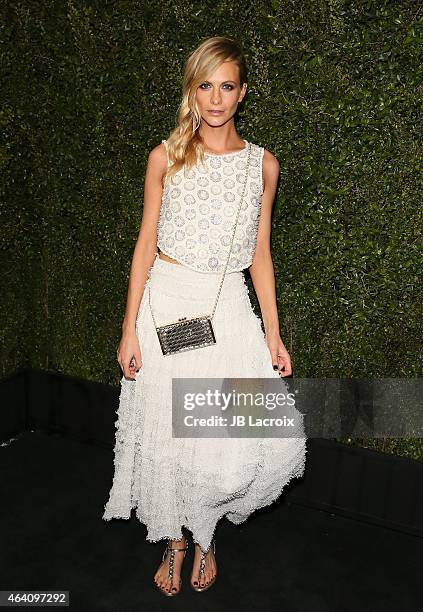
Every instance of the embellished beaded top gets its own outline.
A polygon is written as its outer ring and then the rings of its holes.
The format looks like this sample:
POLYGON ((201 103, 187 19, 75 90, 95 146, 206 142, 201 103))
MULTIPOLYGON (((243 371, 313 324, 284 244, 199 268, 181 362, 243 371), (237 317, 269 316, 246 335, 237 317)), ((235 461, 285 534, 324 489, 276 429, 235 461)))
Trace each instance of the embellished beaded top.
MULTIPOLYGON (((187 267, 198 271, 214 273, 223 272, 229 252, 231 239, 245 179, 248 141, 245 148, 234 153, 222 154, 205 153, 204 163, 199 163, 189 170, 185 167, 181 168, 164 187, 158 227, 157 244, 162 252, 187 267)), ((251 265, 255 252, 263 186, 263 178, 262 165, 264 148, 251 142, 250 167, 244 197, 239 216, 227 270, 227 273, 241 271, 251 265)))

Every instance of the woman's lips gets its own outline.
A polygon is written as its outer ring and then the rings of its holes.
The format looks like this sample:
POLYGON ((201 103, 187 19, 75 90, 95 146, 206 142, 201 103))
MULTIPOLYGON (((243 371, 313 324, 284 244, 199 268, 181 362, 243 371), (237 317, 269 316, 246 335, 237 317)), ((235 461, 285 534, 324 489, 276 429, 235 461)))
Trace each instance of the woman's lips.
POLYGON ((218 115, 222 114, 225 111, 221 110, 223 111, 212 110, 209 110, 208 112, 209 114, 218 115))

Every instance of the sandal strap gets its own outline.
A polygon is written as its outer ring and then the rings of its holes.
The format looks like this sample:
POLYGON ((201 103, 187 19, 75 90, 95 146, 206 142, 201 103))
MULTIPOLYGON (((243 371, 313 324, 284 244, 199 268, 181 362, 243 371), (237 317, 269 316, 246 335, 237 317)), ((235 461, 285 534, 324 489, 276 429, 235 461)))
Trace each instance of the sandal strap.
POLYGON ((181 551, 186 551, 188 548, 188 540, 186 543, 186 547, 182 548, 172 548, 168 543, 165 549, 163 556, 163 562, 164 562, 166 555, 170 553, 170 556, 168 570, 168 577, 171 578, 173 585, 173 571, 174 557, 176 552, 181 551))
POLYGON ((213 547, 213 552, 215 552, 215 542, 214 539, 206 552, 201 549, 201 554, 200 563, 199 574, 202 575, 205 573, 205 558, 209 551, 210 552, 212 545, 213 547))
POLYGON ((170 543, 168 540, 167 549, 167 550, 174 551, 183 551, 188 550, 188 540, 186 540, 186 546, 183 548, 172 548, 170 543))

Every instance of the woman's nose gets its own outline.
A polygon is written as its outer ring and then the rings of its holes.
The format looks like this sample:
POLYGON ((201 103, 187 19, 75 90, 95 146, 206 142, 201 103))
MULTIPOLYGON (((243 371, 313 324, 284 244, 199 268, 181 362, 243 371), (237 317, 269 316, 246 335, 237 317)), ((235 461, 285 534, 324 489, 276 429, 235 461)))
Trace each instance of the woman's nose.
POLYGON ((220 104, 221 100, 220 94, 217 90, 217 92, 212 92, 211 97, 211 103, 216 105, 220 104))

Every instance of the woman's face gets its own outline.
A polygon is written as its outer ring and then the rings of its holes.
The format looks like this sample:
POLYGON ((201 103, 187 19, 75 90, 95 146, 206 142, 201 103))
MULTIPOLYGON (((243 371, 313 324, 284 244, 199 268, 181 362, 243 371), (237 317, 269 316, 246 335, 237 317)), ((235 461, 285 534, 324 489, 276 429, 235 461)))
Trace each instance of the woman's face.
POLYGON ((239 67, 234 61, 225 61, 220 66, 210 77, 201 83, 197 89, 196 94, 196 99, 198 110, 203 120, 208 124, 213 127, 221 126, 233 117, 237 109, 238 103, 244 98, 246 91, 246 84, 240 87, 239 67))

